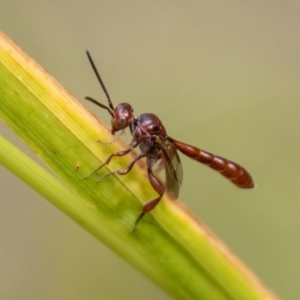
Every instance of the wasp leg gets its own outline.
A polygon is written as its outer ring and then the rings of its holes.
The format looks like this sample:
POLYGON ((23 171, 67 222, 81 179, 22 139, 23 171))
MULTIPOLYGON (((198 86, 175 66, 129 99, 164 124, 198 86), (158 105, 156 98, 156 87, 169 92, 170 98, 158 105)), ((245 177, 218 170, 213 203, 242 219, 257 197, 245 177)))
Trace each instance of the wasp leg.
MULTIPOLYGON (((144 215, 154 209, 156 206, 160 201, 165 191, 164 185, 161 183, 159 179, 155 177, 151 168, 152 167, 148 167, 148 177, 150 182, 152 186, 159 195, 159 196, 149 201, 145 204, 144 204, 140 213, 136 221, 132 230, 132 232, 134 232, 136 228, 138 223, 144 215)), ((149 165, 149 161, 147 158, 147 162, 149 165)))
POLYGON ((127 149, 122 151, 117 152, 110 154, 104 162, 104 163, 100 165, 100 166, 90 173, 84 176, 84 178, 88 178, 89 177, 95 173, 99 170, 104 166, 108 164, 110 164, 109 163, 113 157, 118 156, 123 156, 131 152, 138 144, 139 143, 133 143, 130 148, 127 149))
POLYGON ((145 156, 145 154, 140 154, 124 169, 120 170, 120 169, 109 173, 103 176, 96 180, 96 182, 99 182, 105 178, 111 175, 117 174, 118 175, 124 175, 128 174, 128 173, 132 168, 137 161, 145 156))

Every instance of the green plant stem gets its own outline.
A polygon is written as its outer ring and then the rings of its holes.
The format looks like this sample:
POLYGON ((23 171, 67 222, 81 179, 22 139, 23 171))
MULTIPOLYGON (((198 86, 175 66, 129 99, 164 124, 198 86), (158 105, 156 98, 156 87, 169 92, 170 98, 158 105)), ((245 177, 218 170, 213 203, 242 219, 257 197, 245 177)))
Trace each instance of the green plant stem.
POLYGON ((36 191, 47 199, 58 208, 68 214, 79 222, 82 222, 90 212, 81 197, 69 188, 67 187, 52 175, 13 145, 7 141, 4 137, 0 136, 0 163, 20 179, 31 187, 36 191))
MULTIPOLYGON (((96 176, 86 179, 82 178, 97 167, 111 152, 128 147, 119 140, 112 145, 103 147, 95 142, 96 140, 107 141, 111 139, 109 131, 62 87, 4 35, 0 33, 0 116, 51 169, 55 171, 62 180, 63 184, 12 148, 4 140, 0 138, 1 156, 1 163, 17 175, 96 237, 177 299, 221 299, 231 300, 276 299, 222 244, 177 201, 172 200, 166 195, 156 209, 143 218, 134 234, 131 230, 143 203, 156 196, 145 175, 144 164, 138 164, 127 176, 111 176, 98 184, 94 183, 96 176)), ((99 176, 116 169, 126 166, 132 159, 132 154, 120 159, 113 160, 110 165, 99 172, 99 176)))

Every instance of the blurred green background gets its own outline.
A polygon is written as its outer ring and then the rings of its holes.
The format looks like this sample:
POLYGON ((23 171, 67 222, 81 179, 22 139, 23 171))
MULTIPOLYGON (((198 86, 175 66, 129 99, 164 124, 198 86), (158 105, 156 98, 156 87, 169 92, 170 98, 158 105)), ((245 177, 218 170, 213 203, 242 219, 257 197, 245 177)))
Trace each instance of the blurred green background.
MULTIPOLYGON (((85 55, 85 49, 90 50, 115 104, 126 101, 133 105, 136 115, 145 112, 153 112, 162 119, 170 136, 238 162, 250 170, 258 185, 255 190, 247 191, 240 190, 206 167, 182 156, 185 177, 180 199, 227 244, 229 248, 283 299, 291 300, 300 299, 300 183, 299 179, 300 157, 300 3, 295 1, 123 1, 14 1, 2 0, 0 6, 0 28, 101 119, 109 124, 108 113, 84 101, 84 96, 90 95, 105 103, 105 97, 98 84, 85 55)), ((0 299, 74 299, 171 299, 167 295, 6 170, 0 167, 0 299)), ((0 132, 34 158, 31 152, 1 121, 0 132)))

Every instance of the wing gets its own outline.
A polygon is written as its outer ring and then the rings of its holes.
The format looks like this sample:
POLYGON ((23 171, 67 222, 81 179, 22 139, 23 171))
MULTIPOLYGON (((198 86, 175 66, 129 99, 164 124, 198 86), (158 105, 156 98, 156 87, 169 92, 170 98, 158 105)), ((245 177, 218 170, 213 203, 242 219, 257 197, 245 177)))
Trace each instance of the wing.
POLYGON ((175 146, 168 140, 160 140, 159 143, 163 156, 163 160, 165 169, 166 177, 166 190, 171 193, 174 197, 175 198, 177 198, 179 194, 180 187, 182 183, 183 176, 183 172, 181 162, 175 146))

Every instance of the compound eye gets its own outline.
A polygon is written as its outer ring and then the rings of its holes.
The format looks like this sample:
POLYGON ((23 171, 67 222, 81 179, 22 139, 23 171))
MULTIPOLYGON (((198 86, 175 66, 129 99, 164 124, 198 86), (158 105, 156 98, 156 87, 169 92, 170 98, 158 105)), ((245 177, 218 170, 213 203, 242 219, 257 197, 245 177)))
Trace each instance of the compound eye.
POLYGON ((117 121, 117 125, 118 129, 123 129, 128 126, 127 124, 127 120, 125 116, 122 116, 118 118, 117 121))
POLYGON ((158 134, 160 131, 160 127, 156 125, 151 125, 149 128, 152 133, 158 134))

